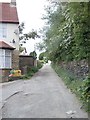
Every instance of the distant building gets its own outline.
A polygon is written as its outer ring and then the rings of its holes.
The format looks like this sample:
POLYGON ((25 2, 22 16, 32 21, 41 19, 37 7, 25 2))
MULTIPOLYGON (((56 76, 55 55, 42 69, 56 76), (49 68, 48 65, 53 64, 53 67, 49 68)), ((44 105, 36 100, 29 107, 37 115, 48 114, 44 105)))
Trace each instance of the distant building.
POLYGON ((0 82, 8 81, 8 76, 11 69, 19 69, 19 28, 18 30, 19 22, 18 15, 17 13, 16 2, 15 0, 11 0, 11 3, 0 3, 0 82))

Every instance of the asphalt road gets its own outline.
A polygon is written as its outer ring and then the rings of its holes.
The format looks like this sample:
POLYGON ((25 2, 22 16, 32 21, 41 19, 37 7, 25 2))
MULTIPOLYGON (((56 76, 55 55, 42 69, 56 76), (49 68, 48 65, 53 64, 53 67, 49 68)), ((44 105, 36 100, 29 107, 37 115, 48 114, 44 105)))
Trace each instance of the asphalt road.
POLYGON ((22 80, 14 82, 7 84, 2 87, 2 97, 3 101, 1 110, 0 110, 3 118, 71 118, 69 117, 78 118, 86 118, 88 117, 86 112, 84 110, 80 109, 81 105, 75 95, 71 93, 69 89, 65 86, 63 82, 49 65, 45 65, 42 69, 33 76, 30 80, 22 80))

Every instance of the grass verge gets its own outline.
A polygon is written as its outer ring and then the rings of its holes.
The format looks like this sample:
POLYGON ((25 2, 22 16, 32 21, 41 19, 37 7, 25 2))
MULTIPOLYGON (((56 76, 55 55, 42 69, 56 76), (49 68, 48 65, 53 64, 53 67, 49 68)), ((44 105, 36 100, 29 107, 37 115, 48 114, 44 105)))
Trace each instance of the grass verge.
MULTIPOLYGON (((84 109, 88 112, 90 112, 90 103, 89 105, 90 101, 89 103, 90 98, 89 94, 90 95, 89 93, 86 97, 85 94, 86 96, 86 90, 87 86, 85 86, 85 84, 87 81, 88 80, 83 80, 79 79, 72 74, 68 72, 66 72, 68 71, 62 68, 58 65, 56 64, 52 64, 52 67, 58 75, 60 77, 61 77, 65 84, 66 84, 67 88, 69 88, 73 94, 74 92, 78 98, 82 103, 82 107, 80 107, 84 109), (89 98, 84 98, 87 97, 89 98)), ((89 88, 90 90, 90 87, 89 88)))

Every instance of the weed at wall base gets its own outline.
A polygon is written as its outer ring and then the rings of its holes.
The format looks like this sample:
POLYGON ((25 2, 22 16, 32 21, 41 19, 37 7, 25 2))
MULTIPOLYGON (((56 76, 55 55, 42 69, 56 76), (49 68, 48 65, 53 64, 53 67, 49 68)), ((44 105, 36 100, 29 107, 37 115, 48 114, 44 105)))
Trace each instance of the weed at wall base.
POLYGON ((90 112, 90 78, 86 78, 85 80, 80 79, 76 79, 78 78, 76 77, 71 74, 67 72, 68 71, 62 68, 58 65, 54 64, 52 64, 52 67, 58 75, 60 77, 61 77, 65 84, 66 84, 67 88, 69 88, 73 94, 74 93, 75 93, 77 97, 81 100, 82 104, 83 104, 82 107, 83 108, 88 112, 90 112))

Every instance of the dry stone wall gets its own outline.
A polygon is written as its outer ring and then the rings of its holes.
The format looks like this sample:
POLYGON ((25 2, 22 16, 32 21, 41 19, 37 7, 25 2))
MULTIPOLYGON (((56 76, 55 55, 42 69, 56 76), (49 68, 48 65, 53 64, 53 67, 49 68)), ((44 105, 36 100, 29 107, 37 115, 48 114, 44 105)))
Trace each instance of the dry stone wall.
POLYGON ((65 69, 70 73, 71 73, 76 76, 83 79, 88 75, 89 70, 88 65, 86 60, 82 60, 80 61, 65 62, 60 62, 60 66, 65 69))

